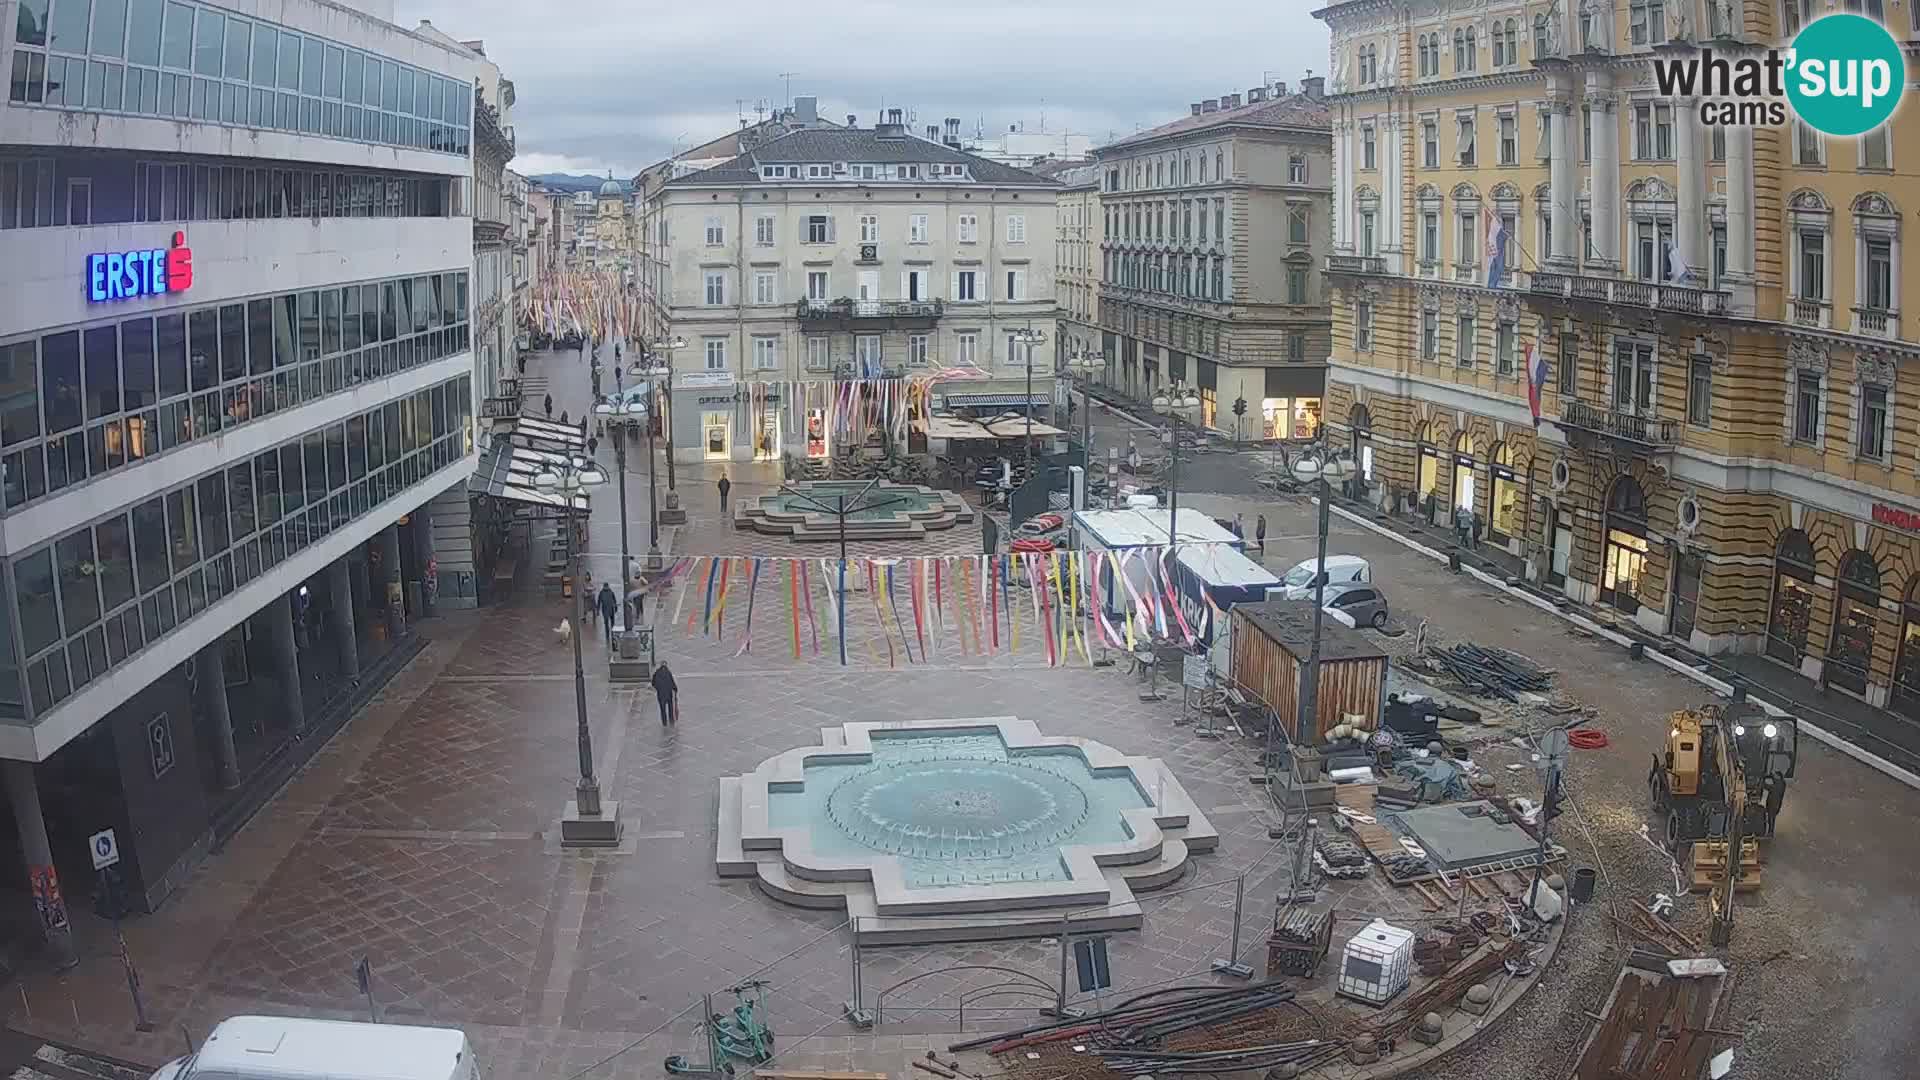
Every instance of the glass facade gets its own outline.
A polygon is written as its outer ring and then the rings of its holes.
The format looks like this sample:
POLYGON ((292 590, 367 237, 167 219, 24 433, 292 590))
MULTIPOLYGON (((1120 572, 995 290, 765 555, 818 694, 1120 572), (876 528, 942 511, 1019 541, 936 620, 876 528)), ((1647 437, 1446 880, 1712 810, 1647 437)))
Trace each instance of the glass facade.
POLYGON ((332 218, 458 217, 469 213, 466 178, 314 167, 268 167, 256 160, 179 157, 137 160, 117 155, 70 153, 16 157, 0 152, 0 229, 133 223, 332 218))
POLYGON ((235 591, 354 519, 379 511, 386 500, 473 451, 471 376, 461 375, 166 490, 9 560, 10 582, 18 609, 26 694, 11 660, 0 668, 0 715, 24 716, 23 695, 37 716, 235 591))
POLYGON ((174 0, 21 0, 8 96, 14 103, 93 112, 114 112, 292 132, 461 155, 468 154, 474 91, 467 84, 275 24, 243 18, 217 8, 174 0))
POLYGON ((10 510, 86 480, 347 388, 469 350, 467 271, 452 271, 181 308, 12 339, 0 338, 0 467, 4 467, 4 510, 10 510))

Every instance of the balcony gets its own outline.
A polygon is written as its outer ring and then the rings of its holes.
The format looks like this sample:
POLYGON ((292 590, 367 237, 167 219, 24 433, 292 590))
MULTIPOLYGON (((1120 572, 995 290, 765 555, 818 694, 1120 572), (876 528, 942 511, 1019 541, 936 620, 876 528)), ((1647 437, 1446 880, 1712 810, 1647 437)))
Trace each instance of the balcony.
POLYGON ((1796 325, 1820 329, 1829 329, 1831 325, 1831 305, 1823 299, 1796 297, 1788 301, 1788 313, 1790 321, 1796 325))
POLYGON ((1872 306, 1855 306, 1853 310, 1853 334, 1891 340, 1900 338, 1900 319, 1898 311, 1872 306))
POLYGON ((806 329, 883 330, 931 330, 945 310, 941 300, 862 300, 842 299, 833 301, 800 301, 796 306, 796 316, 806 329))
POLYGON ((1328 273, 1356 275, 1382 275, 1386 272, 1384 257, 1355 255, 1328 255, 1326 267, 1328 273))
POLYGON ((1482 279, 1479 265, 1472 263, 1455 263, 1452 267, 1451 279, 1455 282, 1466 283, 1481 283, 1482 279))
POLYGON ((1723 291, 1649 282, 1538 271, 1533 271, 1528 278, 1527 291, 1533 295, 1593 304, 1638 307, 1694 317, 1723 317, 1728 314, 1730 293, 1723 291))
POLYGON ((1562 402, 1559 426, 1576 436, 1598 437, 1641 450, 1670 450, 1680 442, 1680 425, 1678 421, 1645 416, 1605 408, 1582 401, 1573 400, 1562 402))

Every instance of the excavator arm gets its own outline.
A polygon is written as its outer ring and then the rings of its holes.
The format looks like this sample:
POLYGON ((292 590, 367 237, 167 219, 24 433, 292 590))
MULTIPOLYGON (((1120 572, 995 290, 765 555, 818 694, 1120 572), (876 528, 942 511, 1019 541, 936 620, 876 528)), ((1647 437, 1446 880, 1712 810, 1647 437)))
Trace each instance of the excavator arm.
POLYGON ((1742 858, 1745 843, 1746 786, 1743 760, 1736 743, 1732 721, 1723 718, 1714 733, 1713 748, 1715 763, 1723 782, 1727 807, 1726 859, 1721 878, 1714 886, 1710 895, 1711 912, 1710 941, 1714 946, 1726 946, 1730 940, 1734 919, 1734 896, 1741 876, 1742 858))

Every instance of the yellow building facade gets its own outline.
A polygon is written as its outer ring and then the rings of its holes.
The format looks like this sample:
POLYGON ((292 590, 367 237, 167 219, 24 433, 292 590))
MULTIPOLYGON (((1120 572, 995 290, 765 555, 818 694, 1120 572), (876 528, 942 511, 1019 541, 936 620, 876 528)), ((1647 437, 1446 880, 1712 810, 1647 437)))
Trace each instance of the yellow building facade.
MULTIPOLYGON (((1920 320, 1904 319, 1903 213, 1920 208, 1920 112, 1902 109, 1886 130, 1856 139, 1822 137, 1808 128, 1716 128, 1703 123, 1697 101, 1662 98, 1653 85, 1654 58, 1788 41, 1804 20, 1835 10, 1879 12, 1855 0, 1495 0, 1466 7, 1443 0, 1352 0, 1314 13, 1332 29, 1335 221, 1328 276, 1336 297, 1326 413, 1334 439, 1349 440, 1380 505, 1452 525, 1458 509, 1534 580, 1708 653, 1760 653, 1844 693, 1920 716, 1920 320), (1537 424, 1530 399, 1529 354, 1544 358, 1537 424)), ((1901 41, 1920 40, 1902 7, 1888 26, 1901 41)))

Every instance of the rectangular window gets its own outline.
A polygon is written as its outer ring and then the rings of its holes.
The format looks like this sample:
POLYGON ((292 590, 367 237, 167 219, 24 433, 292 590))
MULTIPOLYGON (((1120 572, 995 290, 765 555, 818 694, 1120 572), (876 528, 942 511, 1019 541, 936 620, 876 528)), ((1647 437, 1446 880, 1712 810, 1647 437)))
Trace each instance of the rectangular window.
POLYGON ((1817 374, 1803 373, 1798 376, 1796 382, 1793 438, 1797 443, 1816 444, 1820 438, 1822 403, 1821 379, 1817 374))
POLYGON ((1026 224, 1024 215, 1014 214, 1006 217, 1006 243, 1024 243, 1026 239, 1026 224))
POLYGON ((1477 266, 1479 262, 1480 240, 1478 235, 1477 216, 1471 213, 1462 213, 1459 218, 1459 242, 1456 251, 1456 263, 1465 266, 1477 266))
POLYGON ((1800 260, 1797 296, 1806 300, 1823 301, 1825 297, 1825 232, 1818 229, 1804 229, 1799 231, 1800 245, 1800 260))
POLYGON ((959 364, 963 366, 978 367, 977 349, 978 337, 976 333, 970 332, 956 334, 956 357, 959 364))
POLYGON ((1864 385, 1861 389, 1860 427, 1857 444, 1859 457, 1878 461, 1887 458, 1887 443, 1889 406, 1888 391, 1884 386, 1864 385))
POLYGON ((726 338, 708 338, 703 341, 705 368, 709 371, 727 371, 726 338))
POLYGON ((874 215, 863 215, 858 218, 858 229, 859 243, 876 243, 880 240, 879 233, 878 217, 874 215))
POLYGON ((706 219, 705 226, 705 246, 714 247, 723 246, 725 242, 725 229, 721 217, 711 216, 706 219))
POLYGON ((929 359, 929 339, 926 334, 909 335, 908 341, 907 358, 908 365, 914 367, 926 367, 929 359))
POLYGON ((1579 342, 1577 337, 1570 333, 1564 333, 1560 336, 1559 347, 1559 362, 1557 374, 1557 391, 1563 397, 1573 400, 1577 395, 1577 386, 1579 363, 1579 342))
POLYGON ((1288 237, 1290 244, 1305 244, 1309 242, 1310 222, 1310 208, 1303 205, 1289 206, 1288 237))
POLYGON ((1010 269, 1005 272, 1005 299, 1009 301, 1023 301, 1027 299, 1026 290, 1027 271, 1023 269, 1010 269))
POLYGON ((1517 165, 1517 121, 1514 116, 1504 115, 1499 118, 1499 164, 1504 165, 1517 165))
POLYGON ((1301 305, 1308 303, 1307 290, 1307 273, 1304 267, 1297 266, 1288 266, 1286 278, 1287 286, 1287 300, 1288 304, 1301 305))
POLYGON ((1421 317, 1421 359, 1428 361, 1438 360, 1438 313, 1433 311, 1423 311, 1421 317))
POLYGON ((1475 364, 1476 334, 1475 317, 1469 313, 1457 316, 1455 347, 1455 356, 1457 367, 1471 367, 1475 364))
MULTIPOLYGON (((1890 168, 1890 156, 1888 138, 1888 128, 1884 126, 1874 131, 1859 137, 1859 164, 1862 169, 1885 170, 1890 168)), ((1716 134, 1722 129, 1716 128, 1716 134)))
POLYGON ((775 246, 775 219, 773 215, 762 214, 756 217, 755 224, 755 246, 768 247, 775 246))
POLYGON ((776 273, 769 271, 756 271, 754 277, 755 291, 754 300, 755 304, 770 305, 777 303, 775 289, 776 273))
POLYGON ((977 243, 978 219, 977 215, 965 214, 959 216, 957 220, 957 240, 962 243, 977 243))
POLYGON ((830 352, 830 339, 819 336, 806 337, 806 363, 809 371, 825 371, 831 367, 830 352))
POLYGON ((777 339, 773 337, 761 336, 753 338, 754 367, 758 371, 772 371, 778 368, 777 349, 777 339))
POLYGON ((1865 277, 1863 293, 1864 305, 1877 311, 1892 311, 1892 285, 1893 267, 1892 244, 1890 239, 1876 237, 1865 239, 1865 277))
POLYGON ((1438 169, 1438 147, 1437 124, 1433 121, 1424 121, 1421 126, 1422 148, 1422 166, 1429 169, 1438 169))
POLYGON ((1516 372, 1517 328, 1513 322, 1498 322, 1496 329, 1496 371, 1498 375, 1511 376, 1516 372))
POLYGON ((1361 130, 1362 170, 1373 170, 1377 168, 1376 153, 1375 130, 1371 124, 1363 124, 1361 130))
POLYGON ((1647 160, 1653 158, 1652 107, 1650 103, 1634 106, 1634 156, 1638 159, 1647 160))
POLYGON ((1355 330, 1355 349, 1361 351, 1369 351, 1373 348, 1372 335, 1373 307, 1369 301, 1358 301, 1355 306, 1354 322, 1355 330))
POLYGON ((1289 159, 1289 182, 1293 184, 1304 184, 1308 182, 1308 168, 1306 155, 1298 153, 1291 153, 1289 159))
POLYGON ((1674 118, 1672 106, 1663 104, 1654 106, 1654 146, 1656 159, 1663 161, 1674 161, 1674 118))
POLYGON ((979 300, 978 289, 978 272, 971 270, 956 271, 956 282, 954 300, 970 302, 979 300))
POLYGON ((1652 398, 1655 379, 1653 348, 1650 344, 1625 341, 1615 343, 1615 356, 1613 382, 1613 397, 1615 410, 1639 416, 1651 416, 1653 412, 1652 398))
POLYGON ((1306 355, 1306 336, 1304 332, 1298 331, 1289 331, 1286 340, 1286 356, 1288 361, 1295 363, 1304 362, 1306 355))
POLYGON ((915 214, 910 217, 909 243, 923 244, 928 242, 929 230, 929 216, 925 214, 915 214))
POLYGON ((1795 136, 1796 162, 1804 166, 1820 166, 1824 164, 1824 146, 1823 137, 1812 128, 1796 119, 1793 123, 1795 136))
POLYGON ((1440 258, 1438 247, 1438 213, 1429 211, 1422 214, 1421 223, 1420 258, 1424 263, 1437 263, 1440 258))
POLYGON ((825 271, 814 270, 807 273, 807 299, 812 302, 825 303, 830 299, 829 292, 829 273, 825 271))
POLYGON ((1457 157, 1461 165, 1470 166, 1476 163, 1475 140, 1475 121, 1471 115, 1457 117, 1457 157))
POLYGON ((704 276, 704 303, 709 306, 723 306, 726 302, 726 275, 724 271, 707 271, 704 276))
POLYGON ((1701 428, 1711 427, 1712 395, 1712 360, 1705 357, 1695 357, 1689 363, 1689 373, 1687 418, 1690 425, 1701 428))
POLYGON ((831 243, 833 236, 832 215, 816 214, 806 216, 803 220, 803 237, 806 243, 815 244, 831 243))

